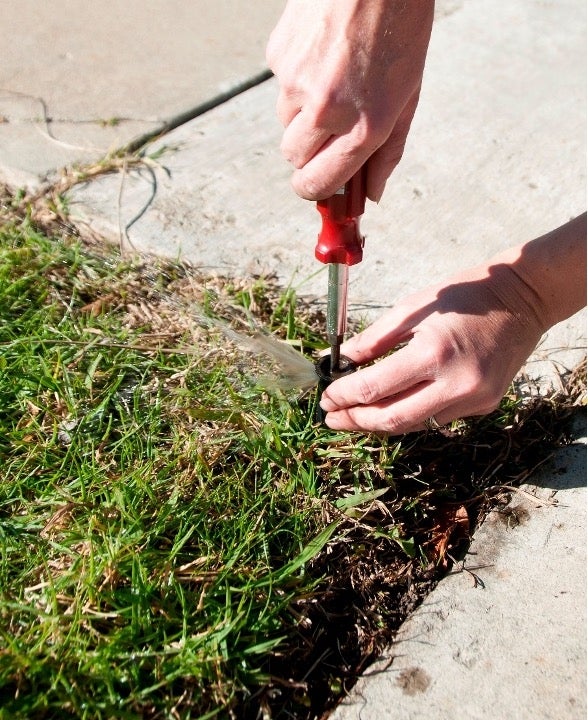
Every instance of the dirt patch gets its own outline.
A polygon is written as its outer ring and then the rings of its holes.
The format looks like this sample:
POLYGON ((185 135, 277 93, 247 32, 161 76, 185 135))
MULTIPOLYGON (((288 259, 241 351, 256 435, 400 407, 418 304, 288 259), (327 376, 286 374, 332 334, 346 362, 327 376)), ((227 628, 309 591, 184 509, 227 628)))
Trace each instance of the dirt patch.
POLYGON ((496 519, 508 529, 511 529, 524 524, 530 519, 531 515, 527 507, 523 503, 515 505, 510 505, 503 510, 496 512, 496 519))
POLYGON ((397 679, 397 685, 402 688, 404 694, 411 696, 426 692, 431 682, 430 678, 425 671, 418 667, 410 667, 400 673, 397 679))

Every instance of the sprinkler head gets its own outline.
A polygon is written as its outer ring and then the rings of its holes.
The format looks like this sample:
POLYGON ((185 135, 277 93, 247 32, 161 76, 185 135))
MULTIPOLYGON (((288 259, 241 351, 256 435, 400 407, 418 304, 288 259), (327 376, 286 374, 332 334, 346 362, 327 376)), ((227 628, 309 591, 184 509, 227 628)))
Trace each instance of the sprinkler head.
POLYGON ((317 422, 324 423, 326 414, 320 406, 319 402, 323 391, 331 382, 341 377, 351 374, 357 370, 357 365, 349 358, 345 356, 340 356, 338 369, 335 371, 331 371, 331 354, 323 355, 314 365, 315 371, 318 378, 317 391, 316 418, 317 422))

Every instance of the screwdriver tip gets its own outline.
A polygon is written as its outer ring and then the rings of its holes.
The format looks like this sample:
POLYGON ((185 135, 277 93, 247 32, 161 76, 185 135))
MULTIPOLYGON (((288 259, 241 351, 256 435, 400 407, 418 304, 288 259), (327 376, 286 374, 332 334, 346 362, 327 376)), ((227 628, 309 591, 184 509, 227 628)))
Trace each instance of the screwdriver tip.
POLYGON ((338 372, 340 364, 340 346, 337 344, 332 346, 331 345, 330 366, 331 374, 338 372))

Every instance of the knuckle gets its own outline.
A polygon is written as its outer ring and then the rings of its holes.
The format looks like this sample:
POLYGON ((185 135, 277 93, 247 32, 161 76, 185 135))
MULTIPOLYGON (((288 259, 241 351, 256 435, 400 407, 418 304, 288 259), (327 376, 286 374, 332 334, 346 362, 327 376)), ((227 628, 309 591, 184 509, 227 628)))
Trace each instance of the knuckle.
POLYGON ((440 344, 428 343, 419 352, 422 365, 432 377, 438 377, 442 375, 444 370, 452 359, 452 353, 449 347, 444 344, 440 344))
POLYGON ((381 425, 382 429, 386 434, 395 435, 403 434, 409 431, 412 426, 414 426, 414 421, 410 423, 404 418, 391 410, 390 410, 383 416, 381 425))
POLYGON ((471 366, 462 375, 460 380, 461 394, 464 397, 474 397, 483 398, 489 395, 489 389, 485 384, 485 377, 480 367, 476 366, 471 366))
POLYGON ((274 30, 270 35, 265 50, 265 59, 268 66, 273 73, 279 78, 280 62, 281 58, 283 58, 284 54, 282 50, 283 46, 282 40, 280 34, 274 30))
POLYGON ((363 377, 359 374, 357 378, 357 394, 360 405, 369 405, 379 398, 379 391, 377 386, 374 382, 363 377))
POLYGON ((364 115, 360 115, 355 119, 354 126, 354 136, 355 142, 358 147, 370 147, 376 144, 380 145, 379 138, 380 134, 378 126, 368 117, 364 115))
POLYGON ((480 409, 476 414, 486 414, 497 408, 501 401, 503 394, 503 389, 501 384, 493 379, 481 364, 476 364, 470 366, 463 374, 460 380, 460 395, 462 399, 467 399, 480 409))
POLYGON ((481 400, 485 406, 484 414, 491 412, 498 408, 503 398, 503 387, 493 386, 486 389, 482 395, 481 400))
POLYGON ((314 126, 319 127, 327 127, 332 124, 331 117, 333 110, 333 106, 329 99, 325 97, 315 98, 310 98, 305 109, 311 119, 314 126))
POLYGON ((335 88, 327 86, 323 87, 311 86, 308 90, 305 110, 312 119, 316 126, 330 130, 335 134, 342 134, 360 126, 360 118, 354 105, 335 88))
POLYGON ((383 160, 388 164, 398 164, 403 156, 405 149, 405 141, 399 138, 396 142, 392 142, 386 145, 384 151, 382 152, 383 160))

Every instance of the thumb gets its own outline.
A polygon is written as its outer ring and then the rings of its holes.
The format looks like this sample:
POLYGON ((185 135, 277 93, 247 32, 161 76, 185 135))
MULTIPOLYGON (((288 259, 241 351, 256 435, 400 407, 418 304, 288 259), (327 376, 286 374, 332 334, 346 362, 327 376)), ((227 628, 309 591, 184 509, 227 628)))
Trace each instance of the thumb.
POLYGON ((406 141, 418 102, 419 96, 418 89, 411 97, 398 118, 390 134, 384 143, 370 156, 368 164, 367 187, 367 197, 374 202, 379 202, 382 196, 388 179, 400 161, 403 155, 406 141))

